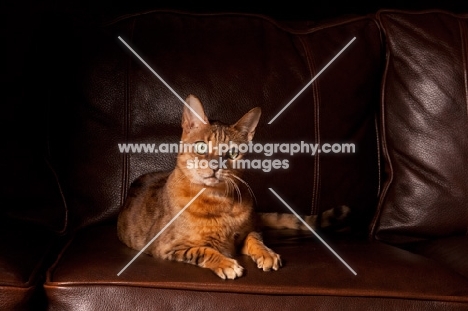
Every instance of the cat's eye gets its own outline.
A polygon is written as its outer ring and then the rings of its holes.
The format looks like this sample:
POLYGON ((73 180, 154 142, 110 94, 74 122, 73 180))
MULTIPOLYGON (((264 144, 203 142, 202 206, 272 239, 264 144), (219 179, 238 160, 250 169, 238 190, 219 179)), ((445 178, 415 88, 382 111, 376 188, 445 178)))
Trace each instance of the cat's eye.
POLYGON ((203 155, 208 153, 208 145, 203 141, 198 141, 194 143, 194 151, 198 154, 203 155))
POLYGON ((237 158, 239 156, 239 152, 237 148, 231 148, 226 152, 226 156, 231 159, 233 160, 237 158))

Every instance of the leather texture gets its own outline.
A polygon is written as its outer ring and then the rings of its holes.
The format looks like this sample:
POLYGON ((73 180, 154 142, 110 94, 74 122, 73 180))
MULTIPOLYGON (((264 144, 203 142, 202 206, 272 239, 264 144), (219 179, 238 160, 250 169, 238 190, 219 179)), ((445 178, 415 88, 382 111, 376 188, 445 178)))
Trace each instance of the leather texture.
POLYGON ((417 13, 389 12, 380 12, 379 17, 386 36, 387 58, 382 97, 382 137, 388 177, 380 203, 373 231, 378 239, 393 243, 405 243, 434 238, 441 238, 456 235, 466 235, 468 231, 468 141, 467 60, 467 17, 440 12, 417 13))
POLYGON ((403 247, 415 253, 416 253, 432 259, 445 265, 468 279, 468 236, 455 236, 444 238, 436 239, 408 244, 403 247))
MULTIPOLYGON (((106 304, 115 305, 114 299, 128 307, 130 300, 138 301, 143 310, 152 299, 153 294, 158 295, 159 290, 166 289, 169 301, 173 289, 176 296, 179 290, 204 292, 207 297, 212 293, 236 293, 241 301, 253 296, 259 302, 267 301, 274 295, 281 295, 286 299, 285 303, 301 307, 302 300, 295 301, 296 297, 303 295, 311 297, 320 296, 377 298, 428 301, 443 301, 455 304, 468 301, 468 281, 460 275, 422 256, 416 255, 404 250, 378 242, 372 242, 346 238, 342 240, 326 236, 327 241, 342 258, 358 273, 356 277, 311 234, 298 235, 296 231, 276 230, 265 232, 265 241, 274 251, 282 255, 284 266, 277 271, 271 272, 263 272, 246 256, 235 257, 246 270, 245 276, 231 282, 222 280, 209 270, 182 263, 159 260, 145 254, 140 255, 120 276, 116 275, 138 252, 128 248, 117 239, 114 225, 90 228, 78 233, 64 250, 55 264, 49 271, 45 287, 48 297, 52 297, 52 309, 64 308, 69 309, 76 301, 70 305, 69 295, 87 292, 86 309, 92 309, 106 304), (113 295, 105 296, 97 295, 102 291, 109 293, 115 291, 122 297, 118 298, 113 295), (132 289, 136 288, 145 290, 139 292, 132 289)), ((227 305, 236 305, 237 301, 225 301, 227 305)), ((178 301, 174 301, 171 308, 177 308, 178 301)), ((344 303, 337 298, 338 305, 344 303)), ((230 295, 217 295, 221 297, 230 295)))
POLYGON ((273 187, 301 214, 315 214, 322 210, 344 204, 355 207, 357 224, 365 228, 376 204, 379 190, 379 154, 376 125, 379 77, 382 62, 380 34, 375 20, 367 17, 345 20, 315 28, 303 26, 290 29, 264 17, 232 14, 210 15, 196 15, 166 12, 150 12, 122 18, 102 26, 74 29, 75 37, 60 44, 64 54, 74 56, 74 62, 65 69, 59 65, 52 77, 60 87, 60 92, 50 95, 49 149, 51 162, 59 177, 66 199, 71 229, 114 219, 125 197, 129 184, 140 175, 152 171, 172 170, 176 154, 119 153, 118 143, 178 143, 180 139, 182 104, 168 88, 118 40, 119 35, 184 99, 189 94, 195 94, 204 103, 205 111, 210 118, 232 124, 251 108, 258 106, 262 107, 262 117, 254 138, 255 143, 355 143, 357 152, 353 154, 277 155, 269 158, 289 159, 289 168, 263 172, 259 168, 244 175, 256 194, 259 211, 288 211, 266 188, 273 187), (358 39, 270 126, 268 122, 354 37, 358 39))
POLYGON ((49 310, 57 311, 66 310, 74 310, 78 307, 87 310, 117 310, 123 306, 139 307, 140 310, 230 310, 235 311, 240 309, 245 310, 361 310, 365 311, 384 310, 441 310, 462 311, 466 310, 466 304, 450 301, 440 301, 357 297, 348 297, 329 295, 306 296, 302 295, 289 295, 285 296, 279 295, 242 295, 234 293, 157 289, 134 287, 124 287, 113 285, 108 287, 96 289, 95 287, 76 287, 72 288, 63 286, 57 288, 57 293, 50 297, 51 304, 49 310), (83 297, 90 297, 91 295, 107 297, 111 299, 83 299, 83 297), (68 297, 62 300, 59 295, 68 297))
POLYGON ((0 207, 0 310, 243 310, 342 310, 466 310, 468 305, 467 233, 467 80, 466 75, 467 27, 465 17, 441 12, 412 13, 384 11, 374 16, 342 18, 326 23, 301 22, 284 24, 261 16, 238 14, 194 14, 155 11, 124 16, 102 25, 63 15, 46 19, 29 53, 24 98, 17 107, 2 166, 4 184, 0 194, 5 206, 0 207), (356 143, 356 154, 278 156, 290 160, 289 171, 247 172, 246 176, 257 196, 259 211, 287 211, 266 188, 273 187, 298 213, 311 214, 346 203, 354 209, 354 227, 366 235, 320 233, 331 247, 358 273, 356 277, 311 234, 287 231, 265 231, 265 243, 281 255, 285 266, 275 272, 261 272, 247 256, 236 257, 247 272, 235 281, 222 281, 209 270, 141 255, 120 276, 116 275, 137 253, 117 240, 115 220, 129 185, 137 176, 150 171, 171 169, 175 162, 175 154, 120 154, 117 143, 174 143, 179 141, 182 103, 116 38, 121 35, 183 98, 192 92, 201 99, 210 118, 233 123, 255 105, 264 111, 254 141, 261 142, 356 143), (355 36, 357 40, 270 126, 270 119, 355 36), (29 129, 27 134, 21 134, 19 128, 29 129))
POLYGON ((41 306, 45 304, 45 297, 43 293, 42 284, 45 276, 44 272, 51 264, 54 255, 57 251, 58 239, 54 233, 49 231, 38 225, 31 225, 25 226, 19 221, 1 219, 0 228, 0 238, 1 252, 0 259, 0 310, 35 310, 34 306, 41 306))

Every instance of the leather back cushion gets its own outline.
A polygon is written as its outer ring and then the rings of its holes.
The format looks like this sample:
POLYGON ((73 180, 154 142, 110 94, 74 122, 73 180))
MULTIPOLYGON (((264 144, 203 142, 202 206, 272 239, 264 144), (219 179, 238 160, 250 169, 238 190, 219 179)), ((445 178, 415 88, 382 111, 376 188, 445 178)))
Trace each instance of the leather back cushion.
POLYGON ((370 18, 359 18, 311 28, 304 25, 296 29, 290 29, 264 17, 228 14, 220 15, 195 15, 166 12, 150 12, 116 20, 101 27, 90 27, 76 31, 69 48, 76 55, 61 72, 68 72, 69 82, 62 76, 55 78, 63 87, 51 96, 50 141, 52 162, 58 173, 64 190, 73 226, 82 226, 115 218, 131 182, 140 175, 152 171, 173 169, 176 154, 119 153, 118 143, 179 143, 181 132, 182 103, 116 38, 120 36, 183 98, 192 93, 201 99, 209 118, 233 123, 254 106, 262 107, 262 117, 254 139, 258 143, 355 143, 355 154, 275 155, 270 159, 289 160, 289 168, 265 172, 259 169, 247 171, 246 178, 256 194, 259 211, 288 211, 266 188, 273 187, 298 213, 309 214, 341 204, 353 205, 364 222, 371 217, 376 204, 379 188, 379 162, 376 121, 380 72, 382 63, 380 33, 375 21, 370 18), (269 126, 268 122, 355 36, 355 41, 293 104, 269 126))
POLYGON ((388 181, 385 185, 374 227, 374 232, 379 239, 395 243, 408 242, 428 238, 447 236, 457 234, 467 234, 468 224, 468 158, 467 59, 468 23, 465 17, 438 12, 415 13, 389 12, 382 12, 379 16, 386 37, 388 58, 384 84, 382 106, 384 151, 387 162, 388 181))

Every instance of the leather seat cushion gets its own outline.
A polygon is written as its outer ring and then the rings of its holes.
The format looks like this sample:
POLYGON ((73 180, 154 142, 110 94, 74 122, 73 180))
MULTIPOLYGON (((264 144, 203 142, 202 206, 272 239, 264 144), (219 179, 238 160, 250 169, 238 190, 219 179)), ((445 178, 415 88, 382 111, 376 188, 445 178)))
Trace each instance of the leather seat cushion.
POLYGON ((206 296, 214 300, 219 299, 218 304, 229 305, 229 297, 244 300, 247 296, 252 305, 274 297, 270 302, 279 301, 280 305, 297 306, 311 302, 307 297, 319 297, 324 301, 329 300, 341 304, 376 298, 384 299, 378 303, 401 301, 403 307, 406 301, 420 300, 422 305, 452 304, 456 306, 468 302, 468 283, 467 279, 427 258, 380 242, 372 242, 351 238, 329 238, 329 245, 357 272, 356 277, 314 237, 310 234, 297 235, 287 230, 266 232, 265 242, 283 257, 284 266, 276 272, 264 272, 256 268, 250 258, 241 255, 236 258, 247 271, 240 279, 224 281, 208 270, 186 264, 161 260, 142 254, 118 277, 117 273, 138 253, 124 245, 117 238, 115 225, 104 225, 87 229, 77 234, 49 271, 45 287, 54 309, 68 309, 81 301, 94 309, 105 305, 130 307, 134 304, 142 305, 155 303, 161 299, 160 303, 174 306, 187 303, 193 297, 206 296))

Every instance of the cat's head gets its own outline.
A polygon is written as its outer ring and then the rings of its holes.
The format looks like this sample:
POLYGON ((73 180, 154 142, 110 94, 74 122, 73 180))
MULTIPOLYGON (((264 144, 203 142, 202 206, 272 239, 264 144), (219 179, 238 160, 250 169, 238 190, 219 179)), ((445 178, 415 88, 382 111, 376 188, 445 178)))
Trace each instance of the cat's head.
POLYGON ((260 118, 261 110, 259 107, 254 108, 248 112, 234 124, 230 125, 224 124, 220 122, 209 122, 206 116, 202 105, 199 99, 192 95, 189 95, 186 100, 187 104, 184 108, 182 119, 182 125, 183 131, 181 140, 184 147, 179 152, 177 163, 178 168, 182 170, 191 183, 203 185, 203 186, 224 188, 230 183, 237 181, 242 169, 239 161, 243 161, 244 154, 236 147, 242 144, 248 144, 253 138, 255 130, 260 118))

